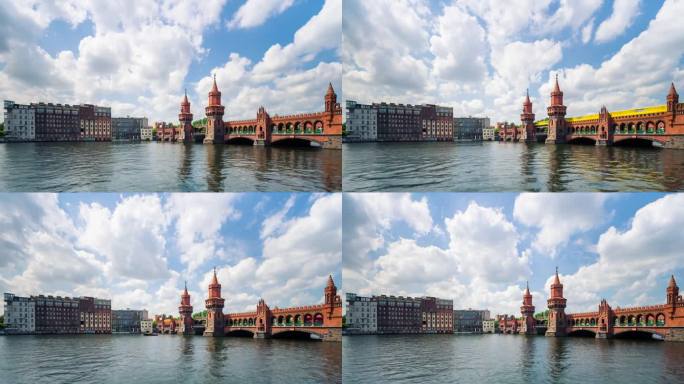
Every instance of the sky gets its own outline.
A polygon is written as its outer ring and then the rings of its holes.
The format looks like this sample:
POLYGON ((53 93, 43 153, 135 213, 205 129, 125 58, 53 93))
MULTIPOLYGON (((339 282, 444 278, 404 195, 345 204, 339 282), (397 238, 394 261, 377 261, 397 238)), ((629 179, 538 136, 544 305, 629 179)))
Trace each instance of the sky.
POLYGON ((93 296, 112 299, 112 309, 147 309, 151 315, 163 313, 177 315, 180 296, 186 280, 195 313, 203 310, 209 283, 215 266, 225 302, 224 312, 254 310, 260 297, 272 308, 323 303, 325 285, 329 275, 341 287, 341 194, 276 193, 114 194, 97 193, 93 194, 2 194, 0 200, 0 279, 0 291, 23 295, 93 296))
POLYGON ((583 193, 408 194, 344 194, 343 201, 343 290, 364 295, 385 294, 440 297, 454 300, 454 309, 474 308, 491 310, 492 314, 519 314, 523 291, 528 281, 537 313, 545 310, 556 266, 567 298, 567 312, 595 311, 603 297, 614 307, 666 303, 665 291, 672 273, 681 285, 684 281, 684 244, 684 194, 636 193, 603 194, 583 193))
POLYGON ((342 51, 344 98, 364 103, 383 101, 414 104, 433 103, 454 107, 454 116, 488 116, 494 121, 519 121, 525 93, 528 87, 537 119, 545 119, 554 77, 558 76, 568 116, 597 113, 604 103, 609 111, 664 104, 671 81, 684 92, 684 25, 681 21, 684 5, 683 0, 433 0, 379 0, 375 1, 345 0, 343 4, 343 36, 342 51))
POLYGON ((202 119, 214 73, 226 110, 224 119, 253 119, 260 104, 272 114, 311 112, 323 110, 325 92, 330 81, 337 90, 341 88, 341 64, 339 58, 341 38, 341 0, 250 0, 244 1, 210 0, 66 0, 57 2, 50 0, 19 0, 6 2, 0 8, 0 99, 9 99, 19 103, 37 102, 84 103, 111 106, 113 116, 145 116, 152 120, 176 121, 184 91, 186 87, 195 119, 202 119))

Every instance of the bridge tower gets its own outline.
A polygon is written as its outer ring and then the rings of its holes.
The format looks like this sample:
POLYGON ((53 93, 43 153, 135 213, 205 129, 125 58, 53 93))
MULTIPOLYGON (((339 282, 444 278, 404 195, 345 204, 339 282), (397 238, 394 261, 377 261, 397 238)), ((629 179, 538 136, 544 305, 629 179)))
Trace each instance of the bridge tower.
POLYGON ((566 111, 566 106, 563 105, 563 93, 560 89, 558 82, 558 75, 556 74, 554 89, 551 93, 551 101, 547 110, 549 118, 548 127, 548 133, 546 143, 548 144, 565 143, 566 127, 566 123, 565 119, 566 111))
POLYGON ((256 138, 253 145, 269 145, 271 141, 271 126, 272 124, 270 116, 266 111, 264 107, 260 106, 257 113, 256 138))
POLYGON ((271 322, 272 316, 270 309, 263 299, 260 299, 257 306, 257 312, 256 325, 257 329, 254 334, 254 338, 270 338, 271 334, 271 330, 272 324, 271 322))
POLYGON ((187 290, 187 283, 186 281, 184 291, 181 296, 181 302, 179 307, 180 319, 180 327, 179 334, 188 335, 193 335, 193 321, 192 316, 193 308, 190 302, 190 296, 187 290))
POLYGON ((523 296, 523 304, 521 307, 522 320, 523 326, 521 329, 521 333, 529 335, 536 335, 536 322, 534 316, 535 307, 532 302, 532 296, 529 290, 529 286, 527 283, 526 289, 523 296))
POLYGON ((529 97, 529 91, 527 89, 526 98, 523 104, 523 111, 521 115, 522 129, 522 133, 524 136, 524 141, 529 143, 530 142, 536 142, 536 131, 534 123, 535 116, 532 109, 532 103, 529 97))
POLYGON ((205 301, 207 312, 207 324, 204 332, 204 336, 223 336, 225 329, 225 319, 222 311, 224 306, 224 299, 220 297, 221 295, 221 286, 217 279, 215 267, 212 281, 209 285, 208 291, 209 296, 205 301))
POLYGON ((674 275, 672 275, 670 280, 666 291, 667 293, 667 304, 670 310, 670 319, 674 318, 677 307, 678 302, 681 301, 681 297, 679 295, 679 289, 677 285, 675 280, 674 275))
POLYGON ((342 302, 340 297, 337 293, 337 289, 331 275, 329 275, 328 281, 324 291, 325 295, 324 308, 325 316, 324 321, 324 325, 330 328, 327 335, 324 336, 324 341, 341 341, 342 313, 342 302))
POLYGON ((612 337, 613 333, 614 321, 615 316, 613 311, 606 299, 602 299, 598 310, 599 316, 597 325, 598 329, 596 333, 596 338, 607 338, 612 337))
POLYGON ((679 102, 679 96, 676 90, 673 82, 672 81, 667 98, 667 112, 671 112, 674 115, 676 111, 676 107, 679 102))
POLYGON ((181 103, 181 109, 179 115, 179 119, 181 127, 184 136, 183 143, 193 143, 193 130, 192 123, 193 115, 190 109, 190 103, 187 97, 187 89, 185 92, 184 98, 181 103))
POLYGON ((216 78, 214 73, 213 86, 209 93, 208 104, 205 109, 207 120, 206 134, 204 140, 204 144, 224 143, 225 137, 225 128, 223 120, 224 111, 224 107, 221 103, 221 93, 218 89, 216 82, 216 78))
POLYGON ((598 137, 596 141, 596 145, 610 145, 613 143, 614 133, 613 124, 614 126, 613 120, 608 111, 605 105, 603 105, 599 113, 599 124, 597 130, 598 137))
POLYGON ((334 113, 337 106, 338 106, 337 101, 336 94, 333 88, 331 83, 329 83, 329 86, 326 93, 325 98, 325 112, 332 114, 334 113))
POLYGON ((549 311, 548 326, 546 333, 546 336, 565 336, 566 332, 567 321, 566 316, 564 311, 566 306, 566 300, 563 296, 563 286, 559 279, 557 267, 554 281, 551 285, 551 295, 547 302, 549 311))

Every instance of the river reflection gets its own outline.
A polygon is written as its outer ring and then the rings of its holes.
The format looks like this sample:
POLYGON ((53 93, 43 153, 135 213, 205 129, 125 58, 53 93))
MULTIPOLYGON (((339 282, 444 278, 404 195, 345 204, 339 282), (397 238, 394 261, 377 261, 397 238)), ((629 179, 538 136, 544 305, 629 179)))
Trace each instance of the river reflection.
POLYGON ((0 145, 0 191, 45 192, 78 191, 132 191, 155 192, 199 191, 341 191, 342 151, 311 148, 265 147, 256 146, 149 143, 13 143, 0 145))
POLYGON ((619 147, 484 142, 463 144, 447 143, 368 143, 343 145, 344 178, 343 187, 345 191, 487 191, 491 192, 510 191, 675 191, 684 189, 684 150, 619 147))
POLYGON ((229 382, 252 383, 292 382, 301 383, 341 383, 341 343, 327 342, 309 342, 298 340, 257 340, 250 338, 207 338, 199 336, 188 336, 166 335, 155 337, 145 337, 138 335, 82 335, 78 336, 22 336, 0 337, 0 382, 17 384, 46 382, 55 383, 206 383, 229 382))
POLYGON ((594 384, 635 382, 664 383, 680 382, 684 374, 684 343, 672 343, 644 340, 608 340, 589 338, 554 338, 539 336, 502 335, 396 335, 392 336, 356 336, 343 338, 343 383, 504 383, 511 384, 548 383, 583 383, 594 384))

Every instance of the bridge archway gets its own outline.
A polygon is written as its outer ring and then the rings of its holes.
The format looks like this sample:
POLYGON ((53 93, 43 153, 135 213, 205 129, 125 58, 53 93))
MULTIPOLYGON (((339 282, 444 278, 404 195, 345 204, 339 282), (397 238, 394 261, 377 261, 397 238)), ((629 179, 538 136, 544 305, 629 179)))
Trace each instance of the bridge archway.
POLYGON ((226 144, 241 145, 253 145, 254 143, 255 142, 251 139, 246 137, 232 137, 227 140, 226 139, 226 144))
POLYGON ((278 339, 292 339, 301 340, 320 341, 321 337, 317 333, 311 332, 304 330, 288 330, 281 332, 273 333, 271 338, 278 339))
POLYGON ((632 339, 645 340, 662 341, 663 338, 664 337, 657 332, 646 330, 628 330, 623 332, 615 333, 613 338, 620 339, 632 339))
POLYGON ((283 147, 302 147, 306 148, 311 147, 320 147, 321 143, 317 141, 305 138, 287 138, 277 139, 274 137, 271 142, 272 146, 283 147))
POLYGON ((643 137, 638 137, 636 138, 631 137, 627 138, 615 138, 613 145, 617 146, 632 147, 646 147, 644 148, 656 147, 657 149, 657 145, 653 145, 656 143, 660 143, 660 141, 651 138, 643 137))
POLYGON ((225 333, 225 336, 230 337, 254 337, 254 333, 251 331, 243 329, 238 329, 236 330, 231 330, 225 333))
POLYGON ((586 329, 577 329, 579 330, 574 330, 568 333, 567 336, 576 337, 594 337, 597 335, 594 331, 586 329))
POLYGON ((594 145, 596 144, 596 140, 592 138, 588 137, 577 137, 570 139, 567 144, 586 145, 594 145))

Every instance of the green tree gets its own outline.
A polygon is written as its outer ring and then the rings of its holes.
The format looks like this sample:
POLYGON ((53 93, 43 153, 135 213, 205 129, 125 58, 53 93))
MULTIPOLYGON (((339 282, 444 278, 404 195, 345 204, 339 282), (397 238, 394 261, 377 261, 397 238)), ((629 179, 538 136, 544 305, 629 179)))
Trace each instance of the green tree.
POLYGON ((4 328, 4 315, 0 315, 0 328, 4 328))
POLYGON ((4 122, 3 122, 1 123, 0 124, 0 137, 4 137, 4 122))
POLYGON ((200 312, 194 313, 192 314, 192 318, 195 319, 199 319, 208 317, 207 316, 207 310, 205 310, 200 312))

